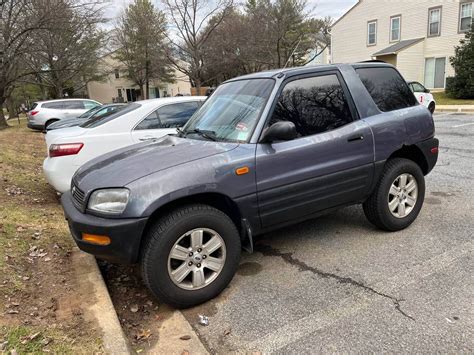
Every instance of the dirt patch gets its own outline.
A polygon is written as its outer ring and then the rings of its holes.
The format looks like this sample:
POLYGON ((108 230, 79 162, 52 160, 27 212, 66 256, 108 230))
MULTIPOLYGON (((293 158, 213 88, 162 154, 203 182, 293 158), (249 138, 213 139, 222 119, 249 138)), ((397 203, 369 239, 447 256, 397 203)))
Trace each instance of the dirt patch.
POLYGON ((44 181, 41 167, 45 154, 44 136, 40 133, 29 131, 24 120, 19 125, 0 131, 0 313, 0 351, 35 352, 51 351, 56 353, 71 352, 103 352, 99 334, 92 323, 84 319, 81 304, 87 301, 87 295, 77 292, 79 285, 73 270, 72 255, 75 251, 56 192, 44 181))
POLYGON ((139 352, 147 352, 158 341, 159 337, 157 330, 159 324, 170 316, 170 311, 168 307, 159 305, 157 300, 151 294, 143 283, 140 274, 138 266, 120 265, 111 264, 105 261, 99 261, 99 266, 102 273, 123 329, 134 351, 139 352))

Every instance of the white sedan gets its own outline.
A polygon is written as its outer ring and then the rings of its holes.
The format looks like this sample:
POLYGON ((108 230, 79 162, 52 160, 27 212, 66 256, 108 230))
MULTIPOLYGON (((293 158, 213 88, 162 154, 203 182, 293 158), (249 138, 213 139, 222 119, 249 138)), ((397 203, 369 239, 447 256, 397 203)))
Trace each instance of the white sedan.
POLYGON ((408 82, 408 84, 410 88, 421 105, 423 105, 428 108, 431 113, 433 114, 435 110, 436 104, 434 98, 429 89, 425 88, 421 83, 413 81, 414 82, 408 82))
POLYGON ((163 98, 138 101, 130 104, 121 110, 108 116, 90 120, 80 126, 49 131, 46 135, 46 140, 48 155, 43 164, 43 170, 47 180, 57 191, 63 193, 69 190, 72 177, 79 167, 88 161, 94 158, 114 150, 143 141, 156 139, 168 134, 173 134, 177 132, 176 128, 184 125, 192 115, 202 104, 207 97, 201 96, 182 96, 184 97, 163 98))

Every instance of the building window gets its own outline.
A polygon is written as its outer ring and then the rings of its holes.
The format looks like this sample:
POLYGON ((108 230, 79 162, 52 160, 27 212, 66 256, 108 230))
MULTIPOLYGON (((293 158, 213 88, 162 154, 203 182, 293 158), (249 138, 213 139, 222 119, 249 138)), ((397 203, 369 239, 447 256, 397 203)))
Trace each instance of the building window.
POLYGON ((428 31, 428 36, 439 36, 441 32, 441 8, 439 7, 435 8, 429 9, 428 31))
POLYGON ((370 21, 369 23, 368 21, 368 25, 367 44, 369 46, 376 45, 377 35, 377 21, 370 21))
POLYGON ((390 26, 390 42, 395 42, 400 41, 401 27, 401 16, 399 15, 397 16, 391 17, 390 26))
POLYGON ((460 6, 460 11, 459 30, 460 32, 464 32, 468 31, 471 27, 473 14, 473 2, 468 2, 466 3, 461 3, 460 6))
POLYGON ((119 70, 120 69, 115 69, 114 72, 116 80, 117 79, 120 77, 119 70))

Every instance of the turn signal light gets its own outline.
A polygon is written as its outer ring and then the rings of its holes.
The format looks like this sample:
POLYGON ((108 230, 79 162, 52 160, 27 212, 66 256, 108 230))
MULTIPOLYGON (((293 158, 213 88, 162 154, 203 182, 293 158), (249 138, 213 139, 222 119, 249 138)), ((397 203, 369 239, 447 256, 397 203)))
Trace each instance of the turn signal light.
POLYGON ((29 114, 32 116, 36 115, 39 111, 31 111, 29 114))
POLYGON ((107 236, 96 235, 90 234, 82 233, 82 240, 94 244, 104 246, 108 245, 111 243, 111 239, 107 236))
POLYGON ((249 169, 246 165, 245 167, 241 167, 236 169, 235 172, 238 175, 243 175, 248 173, 249 171, 249 169))
POLYGON ((435 147, 431 148, 431 153, 433 154, 437 154, 439 152, 439 148, 438 147, 435 147))
POLYGON ((51 158, 54 157, 73 155, 78 154, 84 145, 83 143, 70 143, 68 144, 54 144, 50 145, 49 151, 49 155, 51 158))

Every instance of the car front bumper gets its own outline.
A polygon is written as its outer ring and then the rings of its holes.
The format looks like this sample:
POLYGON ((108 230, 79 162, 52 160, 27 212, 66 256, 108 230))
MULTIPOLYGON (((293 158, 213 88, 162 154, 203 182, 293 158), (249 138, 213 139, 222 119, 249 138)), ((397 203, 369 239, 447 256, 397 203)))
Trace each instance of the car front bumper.
POLYGON ((70 192, 66 192, 61 196, 61 201, 66 218, 68 222, 70 231, 73 238, 80 249, 95 256, 115 263, 129 264, 138 262, 140 245, 142 237, 148 218, 124 219, 103 218, 87 214, 81 213, 73 204, 70 192), (106 236, 110 237, 111 243, 105 246, 93 244, 81 239, 83 233, 106 236))

